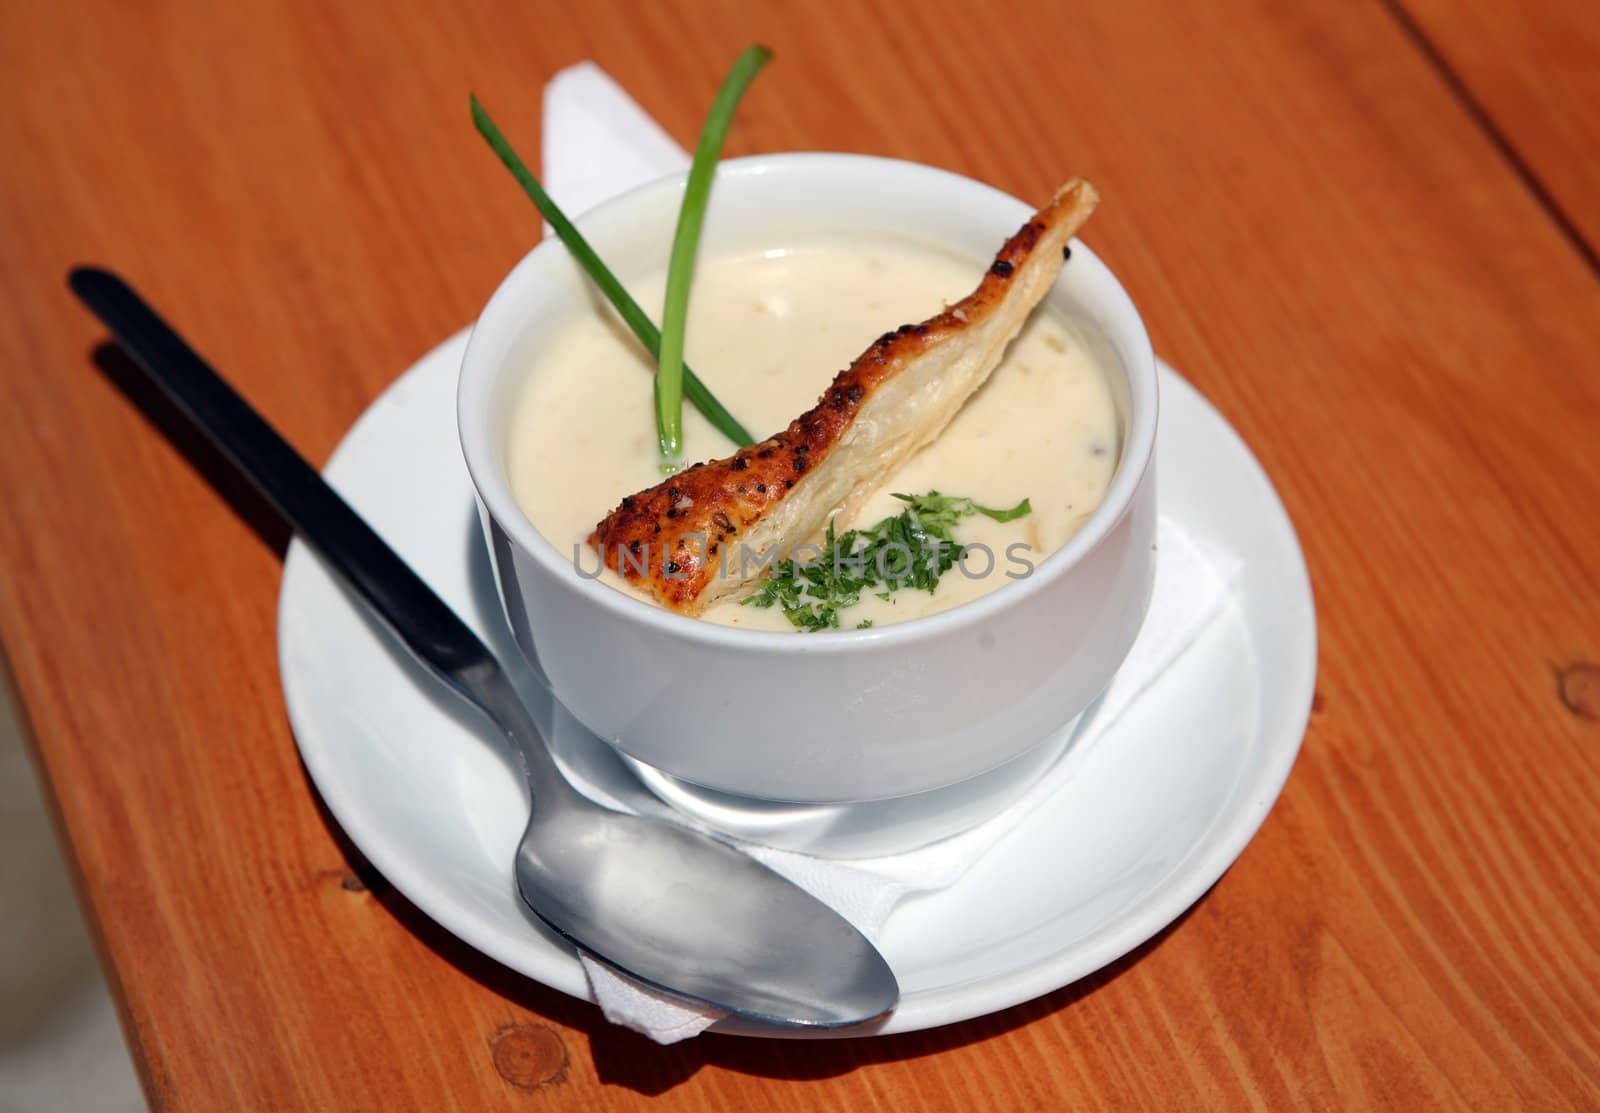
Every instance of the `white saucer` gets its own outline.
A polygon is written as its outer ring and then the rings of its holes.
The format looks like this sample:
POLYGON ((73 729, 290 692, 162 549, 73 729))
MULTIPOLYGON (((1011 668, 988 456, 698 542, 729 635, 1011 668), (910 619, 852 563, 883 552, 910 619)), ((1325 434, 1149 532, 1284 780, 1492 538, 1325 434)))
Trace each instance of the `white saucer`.
MULTIPOLYGON (((1163 365, 1158 460, 1161 507, 1198 542, 1234 553, 1243 564, 1230 603, 1188 652, 1122 715, 1112 744, 1091 749, 1075 775, 951 888, 909 899, 892 913, 878 942, 903 986, 902 1004, 873 1034, 913 1031, 980 1016, 1049 993, 1120 957, 1173 921, 1228 869, 1265 818, 1293 764, 1309 714, 1315 671, 1315 621, 1305 565, 1290 523, 1270 483, 1237 435, 1187 383, 1163 365)), ((526 817, 525 797, 488 728, 425 674, 359 609, 298 539, 286 560, 279 610, 280 663, 289 716, 307 769, 332 814, 373 865, 409 900, 461 939, 514 970, 572 996, 593 999, 576 955, 526 916, 512 888, 509 865, 526 817)), ((342 442, 325 471, 330 481, 503 657, 516 653, 501 616, 455 431, 455 385, 465 331, 431 352, 373 403, 342 442)), ((558 715, 551 726, 558 745, 582 728, 558 715)))

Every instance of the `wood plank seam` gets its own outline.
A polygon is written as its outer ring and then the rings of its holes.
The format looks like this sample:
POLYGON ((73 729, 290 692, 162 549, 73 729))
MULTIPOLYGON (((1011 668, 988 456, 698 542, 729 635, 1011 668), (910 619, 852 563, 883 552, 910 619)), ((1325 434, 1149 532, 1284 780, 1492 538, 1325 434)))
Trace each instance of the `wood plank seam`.
POLYGON ((1600 277, 1600 249, 1589 241, 1506 134, 1442 52, 1404 6, 1404 0, 1380 0, 1381 5, 1396 22, 1401 30, 1520 181, 1560 230, 1563 236, 1579 254, 1593 273, 1600 277))

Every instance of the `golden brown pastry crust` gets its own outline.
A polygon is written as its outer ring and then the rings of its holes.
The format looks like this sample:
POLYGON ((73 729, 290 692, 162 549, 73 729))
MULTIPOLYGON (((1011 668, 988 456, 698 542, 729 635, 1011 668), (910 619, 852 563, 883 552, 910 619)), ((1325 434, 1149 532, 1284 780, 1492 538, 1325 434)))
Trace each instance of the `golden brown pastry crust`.
MULTIPOLYGON (((726 590, 706 592, 715 577, 734 588, 756 576, 743 577, 736 549, 742 539, 825 463, 843 435, 883 386, 929 352, 979 327, 1012 295, 1038 301, 1058 271, 1068 241, 1095 206, 1099 196, 1088 182, 1078 179, 1069 182, 1003 246, 973 293, 926 321, 885 333, 833 381, 816 405, 776 435, 724 458, 691 466, 658 485, 627 497, 597 525, 587 542, 598 550, 604 563, 669 609, 693 615, 726 590), (1030 270, 1030 291, 1015 290, 1026 267, 1030 270)), ((802 535, 781 539, 779 554, 814 536, 821 522, 804 526, 802 535)), ((1017 329, 1027 313, 1018 314, 1017 329)))

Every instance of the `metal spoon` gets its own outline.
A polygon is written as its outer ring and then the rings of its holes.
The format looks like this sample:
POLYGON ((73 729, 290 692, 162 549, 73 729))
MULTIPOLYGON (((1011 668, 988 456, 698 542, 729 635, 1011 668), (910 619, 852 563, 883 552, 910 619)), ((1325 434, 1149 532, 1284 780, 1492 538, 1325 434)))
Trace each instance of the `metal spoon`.
POLYGON ((862 1023, 890 1011, 899 999, 896 978, 872 944, 837 913, 779 875, 720 841, 668 823, 614 812, 590 802, 567 783, 500 662, 458 617, 323 479, 120 278, 103 270, 79 267, 70 275, 70 286, 149 376, 258 488, 362 598, 419 660, 506 733, 525 773, 535 804, 515 859, 514 878, 522 899, 546 924, 584 951, 637 980, 745 1017, 795 1027, 838 1027, 862 1023))

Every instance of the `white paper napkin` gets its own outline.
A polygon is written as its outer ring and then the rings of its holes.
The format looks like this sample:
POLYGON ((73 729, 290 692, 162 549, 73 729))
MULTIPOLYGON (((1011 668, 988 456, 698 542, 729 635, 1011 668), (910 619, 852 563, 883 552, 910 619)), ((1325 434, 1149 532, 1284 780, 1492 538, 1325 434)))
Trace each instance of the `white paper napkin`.
POLYGON ((543 98, 542 154, 542 185, 568 216, 572 218, 610 198, 665 175, 688 168, 692 159, 602 68, 585 61, 560 72, 546 85, 543 98))
MULTIPOLYGON (((1157 571, 1151 609, 1135 645, 1077 740, 1022 798, 1000 815, 962 834, 901 855, 845 862, 749 844, 743 849, 829 904, 870 937, 876 937, 895 905, 911 893, 937 891, 954 883, 1074 774, 1090 751, 1103 742, 1124 709, 1171 665, 1222 607, 1238 565, 1229 555, 1203 552, 1174 522, 1164 519, 1159 523, 1157 571)), ((560 72, 544 90, 543 183, 567 214, 574 216, 628 189, 688 166, 690 157, 602 70, 588 61, 560 72)), ((666 1044, 693 1037, 718 1020, 721 1014, 631 981, 586 956, 581 956, 595 995, 607 1018, 666 1044)), ((585 785, 590 794, 616 808, 624 805, 593 785, 585 785)))

